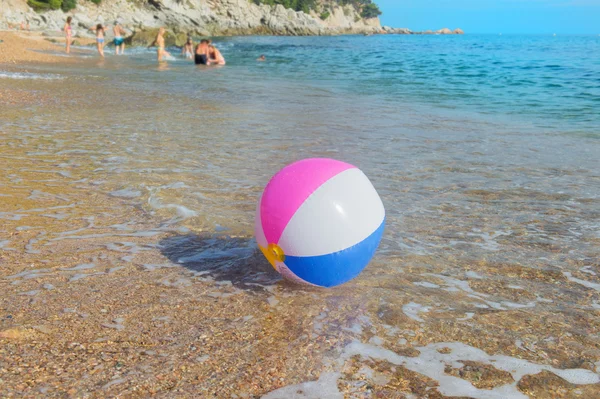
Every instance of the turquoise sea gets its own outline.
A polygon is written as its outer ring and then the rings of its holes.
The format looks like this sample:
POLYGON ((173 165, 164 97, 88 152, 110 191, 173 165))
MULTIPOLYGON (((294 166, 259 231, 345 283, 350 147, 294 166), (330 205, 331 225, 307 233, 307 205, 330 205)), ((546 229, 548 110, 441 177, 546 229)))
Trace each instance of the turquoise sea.
MULTIPOLYGON (((353 99, 364 107, 365 112, 373 112, 372 108, 394 104, 412 105, 443 114, 450 112, 489 121, 508 120, 540 131, 591 134, 598 133, 600 114, 597 109, 600 98, 600 36, 521 36, 517 35, 413 36, 393 36, 296 38, 238 38, 222 40, 222 46, 232 67, 218 76, 224 80, 237 75, 249 91, 263 92, 282 81, 318 91, 325 91, 335 98, 353 99), (259 54, 268 55, 269 63, 265 65, 250 62, 259 54)), ((277 97, 275 101, 287 103, 290 99, 277 97)), ((218 86, 226 83, 218 79, 218 86)))
MULTIPOLYGON (((156 155, 160 161, 154 166, 179 171, 168 179, 194 179, 194 168, 204 167, 211 185, 228 194, 242 190, 243 210, 179 193, 174 205, 207 218, 205 230, 219 226, 250 234, 252 222, 249 213, 259 189, 277 169, 295 160, 319 155, 347 160, 365 170, 385 198, 390 224, 382 249, 397 255, 403 249, 426 253, 431 244, 454 247, 456 240, 441 240, 437 217, 406 224, 405 217, 436 211, 447 200, 458 201, 460 209, 447 213, 455 221, 484 216, 488 210, 467 208, 483 206, 479 201, 489 195, 500 197, 502 205, 516 208, 493 210, 505 216, 493 229, 512 230, 504 221, 533 218, 528 206, 559 206, 554 202, 537 201, 535 195, 594 199, 595 205, 600 192, 598 180, 600 141, 600 36, 532 36, 505 35, 423 36, 373 36, 303 37, 248 37, 214 38, 229 63, 224 67, 198 67, 183 59, 176 48, 169 49, 174 58, 157 66, 154 50, 131 48, 125 58, 111 55, 101 62, 93 52, 81 67, 43 67, 45 73, 72 81, 86 81, 101 87, 127 89, 126 107, 100 106, 96 115, 83 114, 81 123, 103 122, 90 131, 94 141, 99 134, 116 138, 153 133, 145 140, 157 140, 152 152, 140 143, 122 161, 138 163, 147 156, 156 155), (431 226, 433 237, 411 237, 417 226, 431 226), (263 53, 268 62, 255 61, 263 53)), ((583 229, 593 235, 597 217, 569 218, 559 223, 566 229, 583 229)), ((581 246, 585 240, 579 239, 569 245, 581 246)), ((150 205, 155 196, 149 191, 150 205)))
POLYGON ((15 324, 23 308, 31 315, 23 324, 37 325, 65 307, 91 315, 71 325, 56 318, 56 329, 82 328, 65 342, 122 342, 146 333, 158 342, 149 355, 124 362, 144 366, 129 374, 71 372, 71 378, 86 389, 106 385, 106 397, 132 392, 134 382, 182 364, 207 377, 220 366, 230 370, 216 379, 181 379, 178 387, 200 395, 255 397, 288 385, 289 390, 268 397, 289 397, 302 381, 321 381, 301 389, 354 394, 346 397, 422 397, 435 388, 443 395, 482 398, 552 397, 547 388, 556 383, 573 395, 596 397, 600 391, 600 146, 600 36, 539 36, 466 34, 447 36, 229 37, 213 39, 228 62, 225 67, 197 67, 170 48, 173 58, 159 65, 154 50, 127 47, 125 56, 114 56, 110 46, 104 61, 87 47, 70 56, 78 62, 0 67, 0 89, 14 94, 15 104, 0 98, 0 255, 13 256, 14 269, 1 280, 11 299, 0 303, 15 324), (311 290, 284 283, 257 251, 253 237, 254 209, 267 180, 285 165, 306 157, 332 157, 358 166, 369 177, 386 206, 386 231, 374 260, 357 279, 335 290, 311 290), (360 396, 358 392, 398 392, 375 387, 403 380, 405 396, 360 396), (499 381, 476 385, 470 373, 489 377, 492 365, 501 370, 499 381), (460 361, 477 362, 482 369, 458 370, 460 361), (263 379, 266 370, 279 370, 282 379, 263 379), (547 372, 565 379, 558 382, 546 383, 547 372), (229 347, 209 337, 226 334, 229 347), (106 323, 115 331, 92 333, 106 323), (96 303, 112 303, 99 314, 96 303), (402 373, 388 380, 377 374, 402 373), (255 61, 263 53, 267 62, 255 61))
MULTIPOLYGON (((204 89, 219 95, 214 100, 235 101, 225 95, 225 91, 235 96, 258 96, 268 94, 268 99, 258 97, 265 106, 276 110, 274 103, 284 105, 297 103, 306 92, 294 92, 289 90, 312 90, 312 95, 353 100, 362 105, 366 112, 373 112, 372 108, 400 104, 439 113, 450 112, 489 121, 507 121, 542 131, 595 135, 600 122, 597 110, 600 94, 600 36, 590 35, 545 36, 527 35, 474 35, 454 36, 432 35, 380 35, 371 37, 353 36, 323 37, 243 37, 214 39, 228 60, 228 67, 204 75, 179 58, 170 62, 166 74, 154 74, 154 51, 134 49, 133 55, 107 66, 115 77, 123 75, 127 82, 132 75, 147 85, 165 83, 162 89, 191 96, 202 96, 204 89), (253 62, 261 54, 267 55, 268 63, 253 62), (127 68, 132 62, 136 69, 127 68)), ((170 53, 179 55, 179 49, 172 48, 170 53)))

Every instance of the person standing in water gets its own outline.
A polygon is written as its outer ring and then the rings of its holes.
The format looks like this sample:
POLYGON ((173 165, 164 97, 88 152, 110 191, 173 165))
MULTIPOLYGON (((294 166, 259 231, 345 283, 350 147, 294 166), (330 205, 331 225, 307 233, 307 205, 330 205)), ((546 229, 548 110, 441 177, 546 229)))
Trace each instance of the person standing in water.
POLYGON ((113 29, 114 36, 115 54, 119 56, 119 49, 122 56, 124 53, 124 47, 125 47, 123 35, 127 34, 126 33, 124 29, 120 24, 119 21, 115 21, 113 29))
POLYGON ((187 41, 183 47, 181 55, 185 55, 186 59, 192 59, 193 57, 194 50, 192 38, 188 36, 187 41))
POLYGON ((157 35, 156 39, 154 41, 148 48, 150 47, 157 46, 157 58, 158 62, 162 62, 163 58, 170 55, 165 49, 165 44, 164 35, 165 31, 164 27, 160 27, 158 32, 157 35))
POLYGON ((72 18, 70 15, 67 19, 65 24, 63 28, 66 38, 66 53, 69 54, 70 52, 70 47, 72 40, 72 29, 71 24, 72 18))
POLYGON ((96 35, 97 48, 98 52, 101 56, 102 57, 104 57, 104 45, 105 39, 104 37, 106 29, 102 24, 97 24, 96 28, 91 28, 90 31, 95 31, 96 35))
POLYGON ((203 38, 196 47, 195 52, 195 65, 210 65, 209 54, 209 40, 203 38))
POLYGON ((210 44, 209 49, 209 60, 210 64, 219 65, 224 65, 227 63, 226 62, 220 51, 214 46, 210 44))

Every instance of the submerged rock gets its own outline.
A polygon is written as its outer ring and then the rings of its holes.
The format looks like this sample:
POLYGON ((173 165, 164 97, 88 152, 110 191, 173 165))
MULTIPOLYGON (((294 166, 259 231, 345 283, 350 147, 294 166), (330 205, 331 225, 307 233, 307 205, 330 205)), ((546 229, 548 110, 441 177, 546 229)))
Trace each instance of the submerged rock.
MULTIPOLYGON (((133 35, 125 39, 125 42, 130 45, 134 45, 147 46, 151 45, 157 36, 159 28, 148 28, 146 29, 138 30, 133 33, 133 35)), ((165 41, 166 45, 169 45, 169 33, 165 31, 165 41)))

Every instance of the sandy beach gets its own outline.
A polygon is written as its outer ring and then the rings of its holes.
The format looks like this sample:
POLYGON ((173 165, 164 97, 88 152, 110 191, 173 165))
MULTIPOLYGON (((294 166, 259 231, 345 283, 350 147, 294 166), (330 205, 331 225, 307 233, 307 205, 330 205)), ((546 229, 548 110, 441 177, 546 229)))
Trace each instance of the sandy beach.
MULTIPOLYGON (((0 64, 12 70, 27 72, 29 65, 43 63, 60 63, 66 65, 82 61, 76 57, 87 50, 72 49, 73 56, 56 55, 53 53, 64 53, 64 38, 50 38, 43 36, 42 32, 16 31, 0 31, 0 64)), ((12 89, 4 85, 0 89, 0 105, 22 105, 49 98, 49 93, 36 93, 30 90, 12 89)), ((87 38, 77 38, 79 45, 89 45, 94 40, 87 38)))
MULTIPOLYGON (((0 99, 0 397, 7 398, 367 398, 428 399, 457 398, 594 398, 600 395, 600 306, 597 161, 594 138, 558 134, 523 134, 511 125, 453 114, 432 114, 428 108, 409 108, 408 102, 340 90, 335 79, 313 83, 296 69, 280 71, 281 64, 293 68, 318 38, 243 39, 221 46, 228 57, 227 68, 200 68, 180 59, 156 66, 154 50, 127 49, 127 57, 66 57, 51 54, 65 49, 34 33, 1 32, 0 99), (269 177, 291 160, 311 156, 337 157, 361 165, 386 204, 388 226, 380 249, 367 269, 355 280, 330 290, 295 285, 281 279, 261 254, 252 235, 255 205, 269 177), (255 45, 262 52, 289 51, 272 64, 254 62, 255 45)), ((327 46, 347 46, 346 39, 323 38, 327 46)))
MULTIPOLYGON (((74 57, 67 57, 50 54, 54 52, 64 52, 65 37, 45 37, 42 32, 30 31, 0 31, 0 64, 11 64, 26 68, 28 63, 59 63, 79 62, 78 58, 74 57)), ((94 43, 94 40, 89 38, 75 38, 74 40, 80 45, 86 46, 94 43)), ((73 54, 80 54, 82 50, 74 49, 73 54)), ((90 51, 94 50, 90 47, 90 51)))
POLYGON ((43 51, 56 51, 60 49, 59 45, 50 42, 38 32, 12 31, 0 31, 1 46, 0 57, 0 63, 19 64, 24 66, 30 62, 65 62, 64 57, 55 56, 43 53, 43 51))

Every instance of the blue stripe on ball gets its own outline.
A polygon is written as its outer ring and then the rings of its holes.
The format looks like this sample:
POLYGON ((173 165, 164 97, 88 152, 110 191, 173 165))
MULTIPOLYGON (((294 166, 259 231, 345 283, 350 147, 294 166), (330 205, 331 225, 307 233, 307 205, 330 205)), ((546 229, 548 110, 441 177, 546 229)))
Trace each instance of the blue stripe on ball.
POLYGON ((342 284, 356 277, 368 264, 375 252, 379 244, 383 234, 385 226, 385 218, 380 226, 369 237, 357 244, 341 251, 325 255, 310 257, 285 256, 285 265, 298 277, 312 284, 324 287, 331 287, 342 284))

